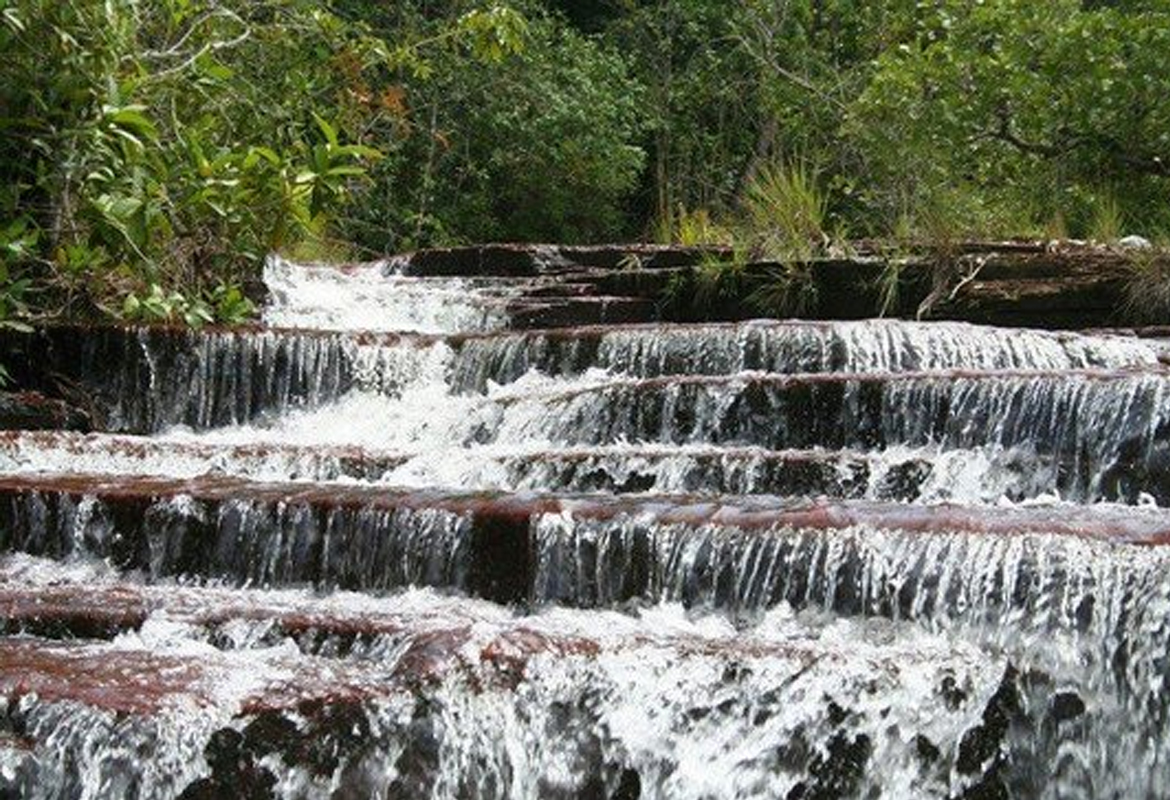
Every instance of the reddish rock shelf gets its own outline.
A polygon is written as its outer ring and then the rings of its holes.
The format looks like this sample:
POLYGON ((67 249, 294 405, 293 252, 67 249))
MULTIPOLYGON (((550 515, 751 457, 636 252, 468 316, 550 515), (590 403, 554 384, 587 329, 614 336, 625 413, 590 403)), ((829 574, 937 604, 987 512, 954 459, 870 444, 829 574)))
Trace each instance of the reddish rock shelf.
POLYGON ((1133 508, 1056 505, 995 506, 913 505, 859 501, 788 500, 769 497, 712 499, 686 496, 638 496, 548 495, 535 493, 457 492, 438 490, 393 490, 376 486, 260 483, 238 478, 210 476, 187 480, 146 477, 133 478, 89 475, 0 476, 0 501, 8 504, 6 515, 12 513, 11 504, 34 494, 44 503, 55 497, 94 498, 108 504, 138 506, 180 497, 213 508, 231 500, 257 505, 305 506, 323 511, 351 509, 438 511, 523 529, 525 533, 532 518, 545 514, 568 514, 574 518, 602 520, 633 516, 650 524, 716 525, 749 529, 780 528, 840 529, 855 526, 926 533, 968 532, 997 535, 1055 534, 1132 544, 1160 545, 1170 541, 1170 515, 1133 508))

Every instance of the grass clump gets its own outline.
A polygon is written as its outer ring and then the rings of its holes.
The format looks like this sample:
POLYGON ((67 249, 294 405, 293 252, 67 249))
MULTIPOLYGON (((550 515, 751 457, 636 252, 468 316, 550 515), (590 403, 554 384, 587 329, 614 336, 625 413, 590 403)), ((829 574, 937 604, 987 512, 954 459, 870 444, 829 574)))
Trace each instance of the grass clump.
POLYGON ((744 216, 743 225, 751 242, 753 252, 768 260, 789 261, 808 260, 824 250, 830 241, 825 229, 829 200, 819 184, 817 171, 802 160, 776 162, 766 166, 747 184, 742 200, 744 216))
POLYGON ((1143 323, 1170 323, 1170 247, 1160 246, 1133 250, 1129 255, 1124 283, 1123 315, 1143 323))
POLYGON ((718 245, 730 248, 731 252, 707 255, 684 279, 673 282, 669 291, 674 302, 685 301, 701 310, 741 299, 747 312, 774 315, 804 314, 815 308, 816 292, 811 277, 811 260, 824 253, 831 240, 827 233, 828 197, 820 185, 817 171, 804 160, 778 160, 762 168, 747 184, 741 194, 738 210, 718 218, 705 209, 691 211, 679 210, 670 239, 680 245, 718 245), (753 262, 767 264, 757 269, 748 269, 753 262))

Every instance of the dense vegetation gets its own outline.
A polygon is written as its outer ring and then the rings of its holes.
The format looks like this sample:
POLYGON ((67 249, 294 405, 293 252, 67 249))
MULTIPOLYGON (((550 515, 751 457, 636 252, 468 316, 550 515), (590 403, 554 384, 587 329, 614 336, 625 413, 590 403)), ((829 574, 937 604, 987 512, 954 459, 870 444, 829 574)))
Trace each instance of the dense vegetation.
POLYGON ((235 320, 251 311, 242 289, 268 251, 340 257, 475 240, 600 240, 626 237, 725 242, 761 253, 805 255, 852 236, 936 239, 986 235, 1114 237, 1131 231, 1158 238, 1170 229, 1170 13, 1164 0, 791 0, 732 3, 703 0, 516 1, 509 7, 470 0, 148 0, 0 0, 0 323, 53 315, 109 315, 140 319, 235 320))

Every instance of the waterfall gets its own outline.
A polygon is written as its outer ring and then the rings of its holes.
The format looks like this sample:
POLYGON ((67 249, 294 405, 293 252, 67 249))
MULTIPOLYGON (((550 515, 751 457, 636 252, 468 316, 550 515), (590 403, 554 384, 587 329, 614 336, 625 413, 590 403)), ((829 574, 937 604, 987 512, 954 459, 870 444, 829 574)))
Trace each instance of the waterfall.
POLYGON ((264 311, 264 321, 268 326, 355 331, 410 331, 422 333, 450 333, 494 330, 504 327, 508 322, 507 302, 519 294, 518 288, 500 280, 487 282, 458 278, 414 278, 398 276, 390 263, 375 263, 355 266, 343 271, 328 265, 299 265, 271 256, 265 264, 264 279, 269 291, 269 302, 264 311))
POLYGON ((832 323, 760 320, 746 323, 678 326, 638 326, 598 327, 466 338, 453 369, 455 387, 480 390, 489 382, 511 382, 532 368, 550 374, 575 374, 592 366, 631 377, 657 377, 667 375, 722 375, 750 371, 778 373, 849 372, 894 372, 957 369, 983 370, 1113 368, 1158 365, 1160 349, 1150 343, 1116 338, 986 328, 962 323, 916 323, 886 320, 832 323))
MULTIPOLYGON (((629 299, 605 293, 630 278, 606 250, 497 246, 340 267, 269 260, 263 326, 227 329, 57 328, 0 337, 0 357, 87 404, 98 432, 0 431, 0 797, 158 797, 703 798, 1168 797, 1166 680, 1170 677, 1170 379, 1164 342, 1117 334, 1010 330, 959 323, 886 320, 596 324, 629 299)), ((667 251, 651 251, 660 274, 676 268, 667 251)))

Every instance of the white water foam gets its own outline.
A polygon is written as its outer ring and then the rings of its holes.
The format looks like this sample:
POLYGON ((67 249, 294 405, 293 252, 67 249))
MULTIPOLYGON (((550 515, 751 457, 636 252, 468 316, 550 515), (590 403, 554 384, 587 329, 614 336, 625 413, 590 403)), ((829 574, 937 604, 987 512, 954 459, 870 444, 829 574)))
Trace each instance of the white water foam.
MULTIPOLYGON (((217 728, 242 726, 241 703, 271 687, 316 673, 306 692, 329 691, 330 681, 361 678, 385 696, 363 708, 367 745, 340 752, 334 773, 321 776, 275 755, 262 762, 278 777, 279 797, 317 795, 328 785, 350 791, 362 785, 351 758, 370 758, 380 785, 410 777, 398 760, 420 716, 428 720, 436 748, 423 784, 406 784, 415 796, 446 798, 474 794, 481 797, 543 797, 552 792, 579 793, 593 777, 618 765, 637 774, 643 797, 703 798, 731 789, 736 796, 774 796, 816 777, 817 754, 836 741, 863 742, 863 763, 882 767, 861 770, 855 779, 876 797, 923 797, 965 785, 962 776, 930 775, 915 756, 917 737, 925 737, 946 753, 954 753, 966 731, 976 726, 1006 667, 1002 659, 943 636, 893 624, 806 617, 778 607, 745 632, 720 615, 694 614, 669 603, 626 614, 555 609, 519 617, 494 604, 414 590, 381 599, 340 594, 324 599, 292 591, 233 593, 222 590, 146 587, 140 591, 178 605, 189 616, 234 601, 260 614, 283 610, 402 622, 404 629, 332 668, 288 642, 240 634, 210 646, 203 626, 158 612, 140 630, 85 649, 85 657, 137 652, 199 664, 208 705, 169 704, 151 720, 124 716, 109 738, 115 714, 27 697, 19 712, 38 745, 31 751, 43 777, 81 773, 82 797, 117 790, 114 766, 150 796, 169 796, 208 769, 197 744, 217 728), (439 655, 431 680, 403 694, 387 680, 433 632, 453 632, 459 645, 439 655), (146 763, 128 764, 119 755, 128 747, 146 747, 158 755, 146 763), (948 705, 939 692, 950 683, 960 687, 965 699, 948 705), (521 664, 523 681, 512 690, 512 663, 521 664)), ((62 784, 48 779, 30 796, 47 797, 62 784)))
POLYGON ((324 329, 352 331, 412 332, 433 334, 488 331, 504 327, 508 319, 506 306, 519 292, 514 286, 487 286, 464 278, 420 278, 395 275, 381 262, 345 268, 327 265, 299 265, 274 256, 265 263, 264 280, 271 295, 262 315, 265 324, 275 327, 324 329))

